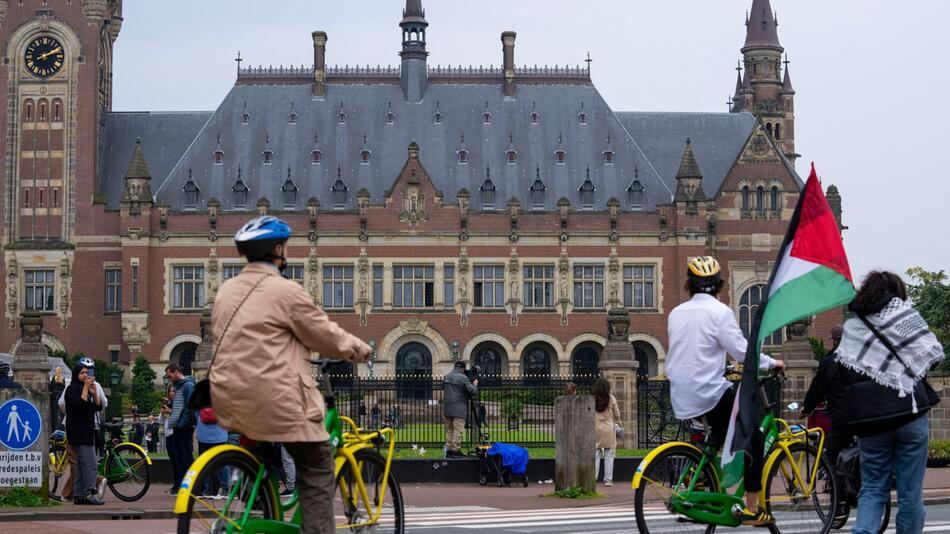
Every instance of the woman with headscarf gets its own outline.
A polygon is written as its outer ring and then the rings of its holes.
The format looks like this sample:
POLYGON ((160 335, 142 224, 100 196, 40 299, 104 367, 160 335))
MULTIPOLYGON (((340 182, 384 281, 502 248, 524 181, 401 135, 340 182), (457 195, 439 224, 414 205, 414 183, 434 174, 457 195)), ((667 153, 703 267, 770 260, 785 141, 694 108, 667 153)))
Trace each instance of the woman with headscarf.
POLYGON ((846 393, 848 426, 858 437, 862 486, 860 491, 857 518, 852 533, 871 534, 878 531, 887 499, 895 476, 898 501, 896 524, 898 533, 920 533, 924 527, 925 512, 922 502, 922 488, 928 453, 929 425, 926 413, 940 400, 926 382, 927 371, 944 359, 944 350, 924 319, 908 301, 904 283, 898 275, 887 272, 870 272, 850 306, 855 317, 845 322, 843 337, 837 351, 839 364, 851 373, 846 393))
POLYGON ((68 443, 73 447, 77 457, 77 463, 73 483, 73 503, 79 505, 103 505, 103 501, 97 495, 96 481, 97 469, 97 459, 95 449, 95 415, 102 407, 98 393, 99 386, 94 380, 94 361, 82 356, 73 368, 71 382, 64 392, 66 413, 66 431, 68 443))

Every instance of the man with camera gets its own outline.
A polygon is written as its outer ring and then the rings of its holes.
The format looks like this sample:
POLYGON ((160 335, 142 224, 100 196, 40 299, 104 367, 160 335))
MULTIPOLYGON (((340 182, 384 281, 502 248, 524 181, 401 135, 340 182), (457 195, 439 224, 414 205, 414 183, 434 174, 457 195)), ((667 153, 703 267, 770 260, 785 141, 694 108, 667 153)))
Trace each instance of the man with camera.
POLYGON ((443 413, 445 421, 446 439, 445 437, 446 458, 455 458, 464 456, 461 451, 461 443, 465 425, 466 416, 469 409, 469 400, 477 395, 477 387, 478 381, 477 377, 471 379, 465 372, 465 363, 461 361, 456 361, 452 371, 445 375, 443 379, 443 413))

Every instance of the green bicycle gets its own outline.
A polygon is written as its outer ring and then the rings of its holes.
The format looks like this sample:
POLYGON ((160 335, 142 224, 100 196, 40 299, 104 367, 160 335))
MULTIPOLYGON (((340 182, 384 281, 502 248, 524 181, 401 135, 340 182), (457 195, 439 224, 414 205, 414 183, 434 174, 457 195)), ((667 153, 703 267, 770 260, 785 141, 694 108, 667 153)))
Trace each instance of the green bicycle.
MULTIPOLYGON (((150 468, 152 461, 144 449, 135 443, 116 440, 106 440, 105 453, 98 463, 98 476, 105 478, 110 491, 120 500, 129 502, 138 500, 146 494, 150 485, 150 468)), ((50 445, 49 494, 55 494, 68 467, 67 452, 67 439, 64 431, 58 429, 50 435, 50 445)), ((107 422, 105 426, 107 430, 116 425, 107 422)))
MULTIPOLYGON (((277 467, 279 460, 272 445, 247 442, 248 448, 231 445, 223 445, 212 448, 197 458, 187 471, 179 490, 174 509, 178 519, 177 533, 237 533, 300 534, 301 517, 297 492, 282 501, 278 492, 277 467)), ((399 485, 391 469, 395 448, 395 434, 391 427, 365 434, 352 419, 339 415, 329 378, 324 381, 327 389, 325 425, 331 436, 331 444, 336 447, 335 462, 336 492, 333 498, 336 532, 382 533, 403 534, 405 529, 403 500, 399 485), (343 433, 343 424, 351 429, 343 433)), ((315 361, 325 370, 328 360, 315 361)))
MULTIPOLYGON (((635 513, 639 533, 675 532, 712 534, 717 526, 736 527, 741 525, 740 513, 744 507, 745 486, 740 482, 734 493, 727 493, 721 486, 722 474, 717 450, 706 446, 710 433, 707 426, 698 435, 699 446, 684 442, 669 442, 651 451, 637 468, 632 485, 635 490, 635 513)), ((768 511, 776 520, 768 529, 774 534, 784 531, 826 534, 831 528, 838 500, 838 492, 832 464, 823 452, 825 436, 820 428, 806 429, 776 417, 768 404, 762 378, 757 385, 766 411, 760 429, 765 437, 765 465, 763 471, 763 489, 759 498, 759 508, 768 511)))

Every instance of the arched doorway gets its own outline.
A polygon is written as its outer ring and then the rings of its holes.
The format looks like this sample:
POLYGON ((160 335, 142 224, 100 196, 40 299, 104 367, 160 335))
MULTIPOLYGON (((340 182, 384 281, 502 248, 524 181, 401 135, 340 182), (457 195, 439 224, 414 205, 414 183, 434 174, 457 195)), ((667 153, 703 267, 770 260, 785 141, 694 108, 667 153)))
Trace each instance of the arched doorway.
POLYGON ((504 349, 498 344, 494 342, 483 342, 476 346, 472 353, 472 365, 480 367, 480 385, 492 385, 499 384, 502 376, 507 374, 507 355, 504 349))
POLYGON ((651 344, 644 341, 634 341, 632 344, 635 358, 639 365, 637 374, 639 379, 645 379, 658 373, 658 360, 655 348, 651 344))
POLYGON ((522 371, 525 377, 525 383, 544 384, 549 383, 552 372, 552 366, 556 361, 554 349, 546 343, 542 342, 536 342, 526 346, 522 359, 522 371))
POLYGON ((396 357, 397 398, 403 398, 426 399, 431 397, 431 390, 432 358, 431 353, 426 346, 418 342, 408 342, 398 350, 396 357))
POLYGON ((197 343, 191 342, 183 342, 175 346, 170 353, 169 362, 177 364, 181 368, 183 375, 188 376, 192 374, 192 365, 195 359, 196 353, 198 347, 197 343))
POLYGON ((594 343, 584 343, 576 348, 571 357, 572 367, 572 371, 574 375, 574 381, 579 384, 588 384, 593 383, 594 379, 599 375, 599 361, 601 353, 601 347, 594 343))

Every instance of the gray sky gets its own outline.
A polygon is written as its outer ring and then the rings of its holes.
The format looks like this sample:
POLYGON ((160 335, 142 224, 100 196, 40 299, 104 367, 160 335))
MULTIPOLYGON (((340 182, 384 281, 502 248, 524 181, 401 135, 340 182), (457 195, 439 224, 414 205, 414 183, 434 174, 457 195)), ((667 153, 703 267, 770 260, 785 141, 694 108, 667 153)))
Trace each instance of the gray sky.
MULTIPOLYGON (((814 161, 824 185, 837 184, 843 196, 845 243, 856 279, 875 267, 901 272, 916 264, 931 270, 950 269, 950 240, 945 236, 950 182, 946 162, 949 121, 947 51, 943 25, 950 19, 950 2, 942 0, 886 1, 771 0, 778 13, 780 41, 789 54, 791 75, 796 92, 796 138, 799 173, 806 177, 809 162, 814 161)), ((724 111, 735 84, 735 66, 744 37, 744 15, 753 0, 590 0, 582 3, 576 0, 422 0, 430 26, 427 35, 430 64, 500 64, 501 56, 500 32, 517 31, 516 60, 517 64, 581 64, 590 50, 594 84, 615 111, 724 111)), ((402 0, 254 0, 125 0, 123 28, 115 48, 114 110, 214 110, 234 83, 237 49, 248 64, 312 64, 311 30, 328 31, 328 64, 397 64, 402 0)))

